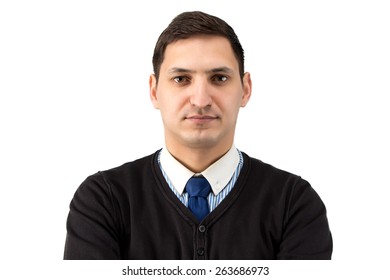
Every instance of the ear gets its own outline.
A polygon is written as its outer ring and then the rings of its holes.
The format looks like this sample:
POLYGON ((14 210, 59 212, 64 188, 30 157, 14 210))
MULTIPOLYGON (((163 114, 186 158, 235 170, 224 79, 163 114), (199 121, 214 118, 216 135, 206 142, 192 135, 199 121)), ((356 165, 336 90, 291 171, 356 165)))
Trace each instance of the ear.
POLYGON ((241 107, 245 107, 249 100, 251 96, 252 90, 252 83, 251 79, 250 74, 249 72, 245 72, 243 78, 243 94, 241 103, 241 107))
POLYGON ((150 98, 154 107, 157 109, 159 109, 159 106, 157 96, 157 83, 156 76, 153 74, 151 74, 149 80, 150 98))

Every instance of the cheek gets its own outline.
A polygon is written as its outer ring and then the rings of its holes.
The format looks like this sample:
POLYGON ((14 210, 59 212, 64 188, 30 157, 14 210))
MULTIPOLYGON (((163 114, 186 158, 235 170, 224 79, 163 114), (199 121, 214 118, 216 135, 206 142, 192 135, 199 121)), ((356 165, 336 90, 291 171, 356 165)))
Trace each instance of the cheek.
POLYGON ((168 120, 169 119, 174 119, 180 116, 183 110, 183 106, 181 102, 178 101, 181 101, 176 99, 178 98, 171 97, 169 98, 165 98, 162 100, 160 100, 160 109, 162 116, 168 120))
POLYGON ((233 117, 235 116, 241 106, 242 100, 240 96, 234 95, 234 98, 232 95, 232 98, 222 98, 218 100, 218 103, 216 102, 223 111, 224 111, 233 117))

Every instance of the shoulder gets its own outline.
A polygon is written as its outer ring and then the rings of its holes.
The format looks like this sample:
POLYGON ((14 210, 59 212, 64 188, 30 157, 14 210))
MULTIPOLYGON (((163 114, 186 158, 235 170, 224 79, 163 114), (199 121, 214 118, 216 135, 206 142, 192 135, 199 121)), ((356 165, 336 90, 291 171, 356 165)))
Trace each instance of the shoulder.
POLYGON ((99 171, 87 177, 84 181, 79 187, 78 192, 82 191, 84 189, 93 190, 102 192, 107 193, 111 193, 113 189, 121 189, 125 188, 132 182, 140 181, 144 178, 150 176, 150 171, 157 159, 158 151, 152 154, 121 165, 110 169, 99 171))
POLYGON ((293 173, 280 169, 244 154, 244 158, 248 164, 249 169, 247 177, 252 189, 256 190, 257 192, 266 197, 266 201, 271 202, 275 205, 279 205, 284 214, 284 221, 286 222, 295 215, 307 220, 308 223, 313 216, 326 216, 326 208, 321 198, 308 181, 293 173))
POLYGON ((123 180, 127 178, 132 178, 146 175, 150 174, 150 170, 157 160, 157 157, 160 150, 154 153, 149 155, 124 164, 117 167, 102 171, 100 171, 96 174, 99 174, 105 178, 112 180, 116 179, 119 180, 123 180))
POLYGON ((292 173, 282 169, 276 167, 268 163, 263 162, 259 159, 248 156, 246 153, 242 152, 244 160, 244 165, 246 164, 249 170, 251 175, 260 178, 260 177, 269 180, 294 181, 303 180, 300 176, 292 173))
POLYGON ((300 176, 279 168, 255 158, 251 157, 242 152, 244 160, 244 167, 246 164, 247 182, 257 188, 262 188, 265 192, 269 192, 286 197, 292 197, 305 195, 312 197, 318 198, 318 196, 308 181, 300 176))

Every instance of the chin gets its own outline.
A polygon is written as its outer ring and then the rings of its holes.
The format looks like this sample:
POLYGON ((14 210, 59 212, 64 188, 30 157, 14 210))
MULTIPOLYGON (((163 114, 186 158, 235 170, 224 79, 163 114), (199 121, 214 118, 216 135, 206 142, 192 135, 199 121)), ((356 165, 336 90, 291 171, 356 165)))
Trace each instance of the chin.
POLYGON ((222 141, 215 137, 214 138, 209 136, 207 137, 189 137, 185 139, 184 140, 185 145, 192 148, 209 148, 213 147, 217 145, 222 141))

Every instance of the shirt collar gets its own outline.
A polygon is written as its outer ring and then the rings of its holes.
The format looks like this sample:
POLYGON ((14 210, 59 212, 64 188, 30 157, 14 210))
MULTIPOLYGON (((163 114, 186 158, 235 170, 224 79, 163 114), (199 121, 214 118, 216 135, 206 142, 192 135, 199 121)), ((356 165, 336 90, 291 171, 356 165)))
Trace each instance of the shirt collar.
MULTIPOLYGON (((203 175, 207 179, 211 186, 214 195, 216 195, 225 188, 233 175, 239 163, 239 154, 234 144, 227 153, 199 174, 203 175)), ((183 193, 186 184, 189 179, 196 174, 199 175, 191 171, 173 157, 165 147, 161 152, 160 157, 160 162, 163 169, 173 186, 180 195, 183 193)))

